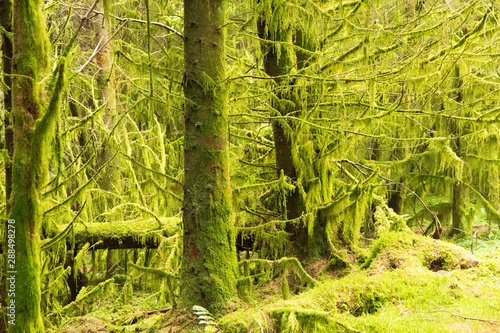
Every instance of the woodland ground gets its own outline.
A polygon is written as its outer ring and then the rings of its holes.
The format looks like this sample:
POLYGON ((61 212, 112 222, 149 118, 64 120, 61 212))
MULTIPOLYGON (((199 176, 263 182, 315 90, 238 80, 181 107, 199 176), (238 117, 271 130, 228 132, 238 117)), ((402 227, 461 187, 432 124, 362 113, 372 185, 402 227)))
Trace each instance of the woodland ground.
POLYGON ((60 317, 57 326, 47 325, 49 332, 81 333, 104 332, 343 332, 500 332, 500 236, 497 229, 488 234, 486 226, 476 226, 473 251, 471 255, 472 235, 456 240, 440 241, 407 232, 387 233, 355 256, 346 251, 330 262, 326 260, 316 261, 305 267, 309 274, 318 281, 315 287, 306 288, 297 275, 289 274, 285 286, 281 277, 273 277, 262 283, 255 280, 252 290, 243 294, 246 301, 235 301, 229 315, 215 320, 201 308, 194 312, 173 312, 149 314, 145 311, 163 308, 160 292, 152 290, 132 291, 121 287, 119 283, 115 284, 110 294, 98 298, 91 304, 83 305, 79 310, 82 316, 60 317), (287 286, 292 296, 285 300, 283 289, 287 286))

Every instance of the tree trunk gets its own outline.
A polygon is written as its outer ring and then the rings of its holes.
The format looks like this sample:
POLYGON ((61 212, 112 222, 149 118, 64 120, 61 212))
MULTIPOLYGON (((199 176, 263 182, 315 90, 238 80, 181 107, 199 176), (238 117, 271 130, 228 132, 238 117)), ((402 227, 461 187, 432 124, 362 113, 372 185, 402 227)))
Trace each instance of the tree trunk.
MULTIPOLYGON (((460 179, 465 175, 455 175, 456 180, 453 186, 452 218, 452 228, 449 233, 450 237, 456 234, 463 236, 467 233, 470 234, 472 231, 472 225, 470 220, 467 216, 466 207, 469 201, 469 192, 467 186, 463 184, 464 180, 460 179)), ((464 154, 463 148, 461 147, 460 136, 464 134, 459 127, 458 121, 454 119, 450 119, 450 131, 455 137, 452 142, 452 148, 458 158, 462 159, 464 154)), ((463 83, 460 75, 460 71, 458 65, 455 65, 453 78, 454 76, 452 88, 458 89, 455 98, 456 103, 461 104, 463 100, 462 90, 460 89, 463 83)))
MULTIPOLYGON (((38 84, 41 73, 47 65, 48 53, 48 41, 45 31, 45 24, 41 9, 42 5, 40 0, 13 0, 13 28, 14 36, 12 108, 14 147, 12 175, 11 212, 9 218, 15 222, 15 266, 9 269, 18 273, 7 274, 15 280, 15 293, 9 294, 8 304, 15 302, 15 325, 8 325, 9 332, 44 332, 40 303, 41 299, 40 282, 40 234, 42 221, 39 203, 39 190, 48 172, 46 161, 47 150, 45 137, 40 136, 36 128, 41 123, 35 123, 41 115, 38 84)), ((43 125, 45 129, 54 130, 43 125)))
MULTIPOLYGON (((11 162, 12 162, 13 150, 13 137, 11 116, 12 106, 12 78, 11 80, 12 66, 13 48, 12 41, 6 34, 2 34, 2 48, 3 74, 3 82, 7 88, 4 91, 4 101, 3 101, 5 113, 4 125, 5 133, 4 149, 6 149, 11 162)), ((12 0, 0 0, 0 25, 8 32, 12 32, 12 0)), ((12 164, 8 163, 5 166, 5 172, 6 210, 8 214, 10 211, 10 197, 12 189, 12 164)))
MULTIPOLYGON (((96 56, 96 62, 98 69, 96 76, 96 93, 98 105, 95 105, 96 110, 100 105, 106 104, 102 120, 106 128, 110 133, 113 128, 115 119, 116 104, 114 86, 114 77, 112 68, 111 49, 111 41, 99 51, 96 56)), ((96 47, 100 40, 101 46, 108 41, 110 37, 109 28, 111 24, 109 16, 105 14, 103 18, 99 17, 94 25, 96 47)), ((116 185, 116 174, 118 169, 116 163, 111 162, 106 168, 103 173, 100 184, 101 189, 107 191, 111 191, 113 185, 116 185)), ((104 141, 102 146, 97 155, 98 167, 101 166, 113 157, 112 140, 110 137, 108 142, 104 141)), ((100 1, 95 8, 99 11, 105 12, 104 6, 100 1)), ((107 139, 109 133, 106 132, 105 139, 107 139)))
POLYGON ((237 269, 234 226, 231 217, 231 195, 229 173, 228 130, 228 98, 226 78, 225 41, 225 0, 184 0, 184 29, 185 33, 184 54, 185 58, 184 93, 186 98, 185 107, 185 126, 184 149, 185 177, 184 186, 183 221, 184 229, 180 303, 185 306, 201 305, 215 314, 221 313, 236 294, 236 279, 237 269))
MULTIPOLYGON (((292 48, 279 45, 280 51, 272 42, 279 42, 292 43, 292 28, 280 29, 274 33, 274 38, 271 38, 267 25, 268 25, 264 17, 259 17, 257 25, 259 37, 263 40, 267 40, 270 42, 261 42, 261 46, 264 57, 264 67, 266 74, 274 78, 274 80, 278 87, 275 94, 276 98, 273 108, 279 111, 280 115, 285 116, 291 112, 300 110, 301 106, 293 90, 288 85, 286 75, 290 73, 296 61, 296 57, 292 48)), ((275 149, 275 158, 279 176, 281 171, 295 183, 297 180, 297 174, 293 160, 292 149, 292 141, 290 137, 290 133, 286 133, 284 125, 281 120, 274 120, 272 124, 275 149)), ((294 254, 301 259, 305 258, 312 248, 312 244, 309 244, 307 227, 302 223, 293 224, 287 223, 286 230, 291 236, 291 240, 294 241, 294 254)), ((286 196, 286 216, 287 220, 293 220, 299 218, 305 210, 304 204, 299 191, 296 189, 286 196)), ((300 63, 303 67, 306 61, 302 55, 300 63)), ((302 40, 302 33, 300 33, 300 40, 302 40)))

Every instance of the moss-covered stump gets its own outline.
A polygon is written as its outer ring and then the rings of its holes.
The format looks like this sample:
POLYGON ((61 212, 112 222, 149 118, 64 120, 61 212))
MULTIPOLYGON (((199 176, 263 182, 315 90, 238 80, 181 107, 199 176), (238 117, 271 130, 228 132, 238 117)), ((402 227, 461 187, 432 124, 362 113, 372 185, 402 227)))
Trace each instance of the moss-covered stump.
POLYGON ((373 245, 369 256, 363 267, 368 268, 369 274, 375 274, 383 271, 406 267, 415 269, 422 268, 434 271, 446 270, 465 269, 477 266, 479 259, 461 247, 442 241, 436 240, 409 232, 389 232, 381 236, 373 245))

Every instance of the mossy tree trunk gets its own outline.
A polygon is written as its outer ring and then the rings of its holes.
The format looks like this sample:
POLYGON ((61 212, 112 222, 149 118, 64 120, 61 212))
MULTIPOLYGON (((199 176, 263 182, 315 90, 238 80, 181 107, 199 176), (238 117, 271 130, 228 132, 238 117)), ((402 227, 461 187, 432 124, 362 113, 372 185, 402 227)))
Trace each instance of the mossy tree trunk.
MULTIPOLYGON (((258 34, 261 39, 261 46, 264 62, 264 69, 266 74, 274 78, 277 88, 272 106, 283 116, 300 110, 301 106, 295 91, 291 88, 292 84, 287 76, 296 66, 297 58, 292 47, 286 45, 293 45, 293 31, 290 27, 279 29, 273 33, 269 32, 269 24, 264 16, 260 16, 257 23, 258 34)), ((294 184, 297 180, 297 172, 293 161, 291 133, 287 133, 286 127, 292 124, 285 124, 283 120, 274 120, 272 124, 275 149, 275 159, 279 177, 282 171, 294 184)), ((302 259, 306 257, 312 248, 309 244, 307 227, 300 223, 288 223, 286 229, 294 243, 294 255, 302 259)), ((304 203, 299 191, 295 189, 286 196, 286 219, 291 220, 299 218, 305 210, 304 203)), ((299 64, 305 67, 305 60, 303 55, 299 53, 299 64)), ((303 37, 302 31, 297 31, 299 42, 303 37)))
MULTIPOLYGON (((452 211, 452 228, 448 234, 451 236, 458 234, 465 236, 464 232, 468 234, 472 233, 472 221, 468 218, 466 207, 469 201, 469 192, 468 188, 464 183, 463 172, 459 172, 461 173, 455 176, 456 180, 453 186, 452 211)), ((462 159, 464 155, 464 149, 461 144, 460 140, 460 136, 464 134, 464 130, 459 129, 460 124, 454 119, 450 119, 450 131, 455 137, 452 142, 452 150, 454 151, 458 158, 462 159)), ((452 87, 456 89, 455 102, 460 105, 463 101, 463 93, 461 89, 463 82, 460 75, 460 70, 457 64, 455 66, 453 76, 453 83, 452 87)))
POLYGON ((184 229, 180 303, 184 306, 201 305, 216 314, 221 313, 235 295, 237 270, 234 227, 231 218, 231 195, 229 174, 228 131, 228 98, 226 76, 225 43, 225 0, 184 0, 184 30, 185 34, 184 53, 185 58, 184 93, 186 98, 185 107, 185 128, 184 149, 185 177, 184 184, 183 221, 184 229))
POLYGON ((9 332, 44 332, 40 303, 41 299, 40 282, 40 236, 42 221, 39 195, 41 187, 47 182, 49 154, 57 120, 61 96, 65 86, 64 74, 69 47, 59 59, 51 84, 51 96, 46 108, 41 107, 39 83, 48 62, 48 51, 49 43, 45 30, 45 21, 41 9, 43 3, 39 0, 13 0, 13 49, 12 112, 14 149, 12 167, 12 186, 10 219, 15 221, 15 267, 10 267, 15 273, 16 296, 8 298, 8 303, 15 300, 15 325, 8 325, 9 332))
MULTIPOLYGON (((11 38, 6 34, 12 32, 12 0, 0 0, 0 25, 6 33, 1 35, 2 53, 3 81, 6 88, 3 91, 3 106, 5 111, 4 120, 4 140, 2 148, 7 150, 8 160, 4 159, 5 167, 5 188, 6 210, 8 215, 10 212, 10 199, 12 187, 12 170, 13 142, 13 135, 11 121, 12 99, 12 79, 11 81, 13 47, 11 38)), ((6 275, 4 274, 7 270, 5 266, 1 268, 4 269, 0 275, 0 306, 6 307, 6 275)), ((5 231, 4 233, 5 237, 1 246, 7 246, 7 223, 2 225, 5 231)), ((3 253, 5 257, 3 263, 7 264, 7 248, 3 247, 3 253)), ((0 326, 7 327, 6 317, 4 315, 0 320, 5 325, 0 326)), ((0 332, 5 331, 0 328, 0 332)))
MULTIPOLYGON (((3 73, 3 79, 6 89, 3 89, 4 94, 4 98, 3 102, 5 113, 4 123, 5 135, 3 146, 7 151, 11 162, 13 154, 13 137, 11 116, 12 104, 12 80, 11 76, 12 72, 12 62, 13 50, 12 39, 6 34, 12 31, 12 0, 0 0, 0 24, 7 33, 2 34, 2 51, 3 73)), ((6 163, 5 168, 5 181, 6 203, 6 209, 7 213, 10 212, 10 197, 12 189, 12 163, 6 163)))
POLYGON ((14 52, 13 56, 12 109, 14 144, 11 205, 10 219, 15 220, 15 229, 16 233, 15 244, 16 255, 15 270, 15 281, 16 291, 14 299, 16 307, 15 325, 9 325, 9 332, 44 332, 40 303, 41 299, 40 282, 40 245, 41 217, 39 203, 39 189, 44 176, 49 171, 42 168, 41 160, 45 158, 43 142, 35 142, 36 122, 41 116, 38 81, 40 81, 40 75, 46 67, 48 58, 48 40, 45 33, 45 25, 41 10, 41 0, 14 0, 13 11, 14 52))

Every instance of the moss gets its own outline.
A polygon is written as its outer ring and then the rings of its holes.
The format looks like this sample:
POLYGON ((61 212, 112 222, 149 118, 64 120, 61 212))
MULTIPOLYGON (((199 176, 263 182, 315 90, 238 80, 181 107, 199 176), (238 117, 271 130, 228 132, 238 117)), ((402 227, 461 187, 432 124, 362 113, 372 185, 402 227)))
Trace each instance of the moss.
POLYGON ((89 291, 88 292, 86 287, 83 287, 80 291, 75 301, 65 306, 61 311, 63 314, 67 314, 73 311, 80 310, 80 312, 84 311, 87 305, 93 303, 97 297, 101 297, 112 288, 112 283, 114 282, 114 278, 112 278, 100 283, 89 291))
POLYGON ((41 8, 41 0, 19 0, 14 2, 13 23, 14 38, 12 108, 14 143, 14 152, 12 168, 12 208, 9 218, 15 220, 16 236, 15 242, 16 262, 14 270, 18 272, 16 276, 16 297, 14 298, 16 306, 16 324, 9 327, 9 332, 43 332, 43 324, 40 305, 41 301, 40 280, 40 234, 42 221, 40 213, 39 200, 39 173, 47 173, 47 169, 42 170, 44 160, 33 159, 33 151, 36 146, 33 137, 35 130, 35 121, 42 115, 38 84, 47 64, 48 50, 48 41, 45 31, 45 24, 41 8))
MULTIPOLYGON (((180 222, 180 218, 175 217, 171 218, 160 218, 160 221, 153 219, 143 219, 132 221, 109 222, 78 224, 74 226, 74 233, 76 238, 87 239, 91 239, 95 242, 105 239, 124 239, 128 237, 131 237, 144 243, 150 239, 156 239, 162 236, 171 236, 177 231, 180 222)), ((62 225, 58 228, 64 229, 65 225, 62 225)))
POLYGON ((378 273, 382 271, 395 269, 403 267, 411 267, 414 269, 451 270, 475 267, 480 260, 462 248, 446 242, 436 240, 409 232, 391 232, 381 236, 373 245, 367 260, 363 266, 369 270, 372 274, 378 273))
POLYGON ((369 271, 358 271, 340 279, 325 280, 313 289, 289 299, 237 311, 222 318, 219 322, 224 333, 259 331, 266 332, 382 332, 388 331, 395 332, 421 331, 430 332, 455 332, 455 325, 462 322, 461 318, 449 316, 446 311, 476 318, 495 318, 497 309, 491 305, 492 299, 478 297, 478 293, 495 295, 500 289, 497 283, 488 278, 499 266, 491 263, 479 263, 477 267, 469 270, 460 270, 445 274, 425 269, 416 269, 410 266, 395 270, 381 271, 379 275, 369 271), (425 322, 420 320, 431 317, 436 320, 425 322), (432 315, 435 310, 443 312, 432 315))
POLYGON ((226 1, 221 0, 214 1, 186 1, 184 22, 185 40, 184 46, 185 72, 184 76, 185 116, 184 156, 185 168, 183 215, 183 256, 181 272, 181 283, 180 305, 190 308, 194 305, 202 306, 215 315, 219 315, 236 295, 236 281, 237 271, 234 227, 231 217, 231 192, 229 179, 228 122, 228 89, 226 81, 225 34, 226 17, 225 12, 226 1))

